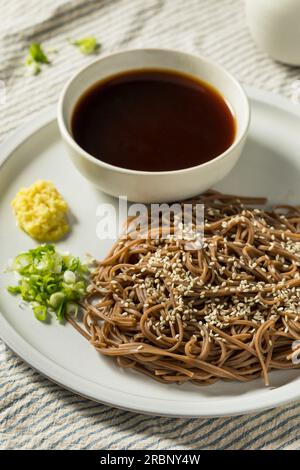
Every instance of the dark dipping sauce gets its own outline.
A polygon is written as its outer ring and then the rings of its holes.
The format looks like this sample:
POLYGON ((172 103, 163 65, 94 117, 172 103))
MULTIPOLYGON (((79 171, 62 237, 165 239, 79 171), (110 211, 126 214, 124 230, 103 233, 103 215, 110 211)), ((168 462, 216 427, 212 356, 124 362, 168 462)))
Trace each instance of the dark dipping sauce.
POLYGON ((169 171, 192 167, 210 161, 225 151, 233 142, 235 135, 235 120, 230 108, 219 92, 207 84, 190 76, 170 71, 149 69, 133 71, 113 76, 94 85, 80 98, 73 113, 71 126, 74 139, 82 148, 95 158, 112 165, 128 169, 144 171, 169 171))

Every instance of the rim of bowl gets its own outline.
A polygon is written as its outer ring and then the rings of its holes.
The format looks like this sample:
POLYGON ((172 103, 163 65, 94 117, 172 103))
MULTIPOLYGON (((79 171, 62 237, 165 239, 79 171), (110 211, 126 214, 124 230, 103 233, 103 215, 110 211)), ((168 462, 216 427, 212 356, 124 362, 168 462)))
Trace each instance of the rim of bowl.
MULTIPOLYGON (((136 48, 105 54, 82 67, 75 73, 71 77, 64 86, 59 96, 57 112, 57 120, 60 130, 64 137, 72 147, 84 157, 98 166, 120 173, 139 175, 173 175, 181 173, 187 173, 191 171, 213 165, 221 160, 226 158, 231 151, 238 146, 245 137, 248 131, 250 123, 251 111, 249 101, 246 93, 243 87, 237 79, 225 68, 216 62, 201 55, 197 55, 174 49, 156 48, 136 48), (80 75, 88 69, 93 67, 96 63, 113 56, 121 55, 131 53, 144 52, 153 52, 174 53, 187 56, 205 62, 211 66, 216 68, 219 72, 227 76, 234 84, 237 88, 245 102, 246 122, 244 128, 241 132, 240 136, 222 153, 207 162, 194 166, 176 170, 158 171, 148 171, 128 169, 109 164, 93 156, 87 152, 77 143, 68 129, 63 116, 63 112, 64 100, 70 86, 80 75)), ((165 70, 175 70, 167 67, 165 70)), ((230 108, 232 103, 228 102, 230 108)), ((90 85, 87 89, 94 85, 90 85)), ((226 97, 223 98, 228 101, 226 97)), ((97 80, 93 83, 96 84, 97 80)))

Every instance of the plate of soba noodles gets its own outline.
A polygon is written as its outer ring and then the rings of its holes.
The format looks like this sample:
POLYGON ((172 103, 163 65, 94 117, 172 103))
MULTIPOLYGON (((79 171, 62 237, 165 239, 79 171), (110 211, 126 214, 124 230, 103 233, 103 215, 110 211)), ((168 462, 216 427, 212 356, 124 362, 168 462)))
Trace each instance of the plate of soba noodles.
MULTIPOLYGON (((300 108, 286 99, 247 87, 252 117, 247 139, 239 160, 230 172, 212 187, 176 202, 176 211, 168 212, 168 224, 164 225, 166 213, 161 208, 154 214, 151 204, 142 205, 108 195, 82 176, 83 171, 67 155, 58 128, 55 108, 46 110, 18 130, 0 148, 0 266, 0 336, 9 348, 40 373, 73 392, 105 404, 143 413, 184 417, 207 417, 241 414, 274 407, 299 398, 300 394, 300 144, 299 140, 300 108), (180 211, 187 205, 190 209, 187 229, 180 211), (200 223, 196 216, 197 207, 201 216, 200 223)), ((85 139, 78 120, 78 134, 85 139)), ((122 143, 128 151, 124 132, 122 143)), ((126 93, 130 94, 127 76, 126 93)), ((121 142, 114 142, 116 150, 121 142)))

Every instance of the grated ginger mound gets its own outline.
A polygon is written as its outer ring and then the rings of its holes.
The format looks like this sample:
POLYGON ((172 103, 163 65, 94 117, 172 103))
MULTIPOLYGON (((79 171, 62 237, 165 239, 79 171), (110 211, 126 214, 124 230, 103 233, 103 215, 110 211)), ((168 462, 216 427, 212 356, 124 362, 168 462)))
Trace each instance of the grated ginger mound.
POLYGON ((59 239, 69 231, 69 226, 66 219, 66 214, 69 207, 51 181, 39 180, 27 188, 20 189, 15 198, 11 203, 20 228, 33 238, 41 242, 55 241, 59 239))

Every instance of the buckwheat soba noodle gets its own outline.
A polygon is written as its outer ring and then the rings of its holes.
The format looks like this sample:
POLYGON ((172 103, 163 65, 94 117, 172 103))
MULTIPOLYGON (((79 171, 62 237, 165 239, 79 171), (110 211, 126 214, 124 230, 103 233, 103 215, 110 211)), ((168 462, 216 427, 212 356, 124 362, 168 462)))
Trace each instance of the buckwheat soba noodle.
POLYGON ((189 381, 201 385, 210 384, 221 379, 245 382, 262 376, 266 385, 269 384, 268 372, 275 369, 289 369, 299 367, 293 360, 293 342, 300 339, 300 207, 278 206, 271 210, 263 209, 264 199, 232 196, 211 191, 189 202, 205 204, 204 244, 200 250, 186 250, 184 240, 164 237, 162 232, 157 240, 143 236, 133 239, 128 228, 104 260, 99 263, 93 275, 88 294, 84 302, 84 327, 71 318, 71 322, 101 354, 115 358, 119 366, 134 369, 164 383, 183 383, 189 381))

